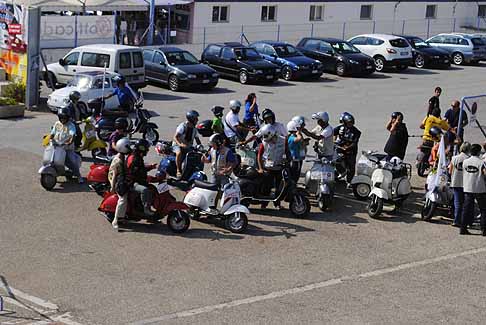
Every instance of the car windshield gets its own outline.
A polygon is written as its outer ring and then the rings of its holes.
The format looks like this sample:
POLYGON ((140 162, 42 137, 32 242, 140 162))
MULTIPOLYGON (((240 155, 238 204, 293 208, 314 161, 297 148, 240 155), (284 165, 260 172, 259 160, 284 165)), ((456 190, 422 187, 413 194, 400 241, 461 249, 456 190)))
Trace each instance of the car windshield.
POLYGON ((302 55, 294 46, 290 45, 275 45, 277 46, 273 46, 276 52, 279 57, 291 57, 300 56, 302 55))
POLYGON ((333 42, 331 43, 330 43, 333 49, 337 52, 341 54, 360 53, 360 50, 350 43, 344 42, 333 42))
POLYGON ((92 77, 91 76, 83 75, 75 75, 72 80, 68 83, 68 86, 76 87, 82 89, 89 88, 91 84, 92 81, 92 77))
POLYGON ((177 52, 171 52, 165 53, 165 54, 170 65, 192 65, 199 64, 199 61, 190 53, 186 51, 181 51, 177 52))
POLYGON ((257 60, 261 60, 261 57, 255 49, 251 48, 238 48, 234 50, 234 52, 238 59, 243 60, 247 60, 252 61, 257 60))
POLYGON ((413 39, 408 39, 412 47, 417 48, 427 48, 432 46, 430 45, 422 39, 420 38, 411 38, 413 39))

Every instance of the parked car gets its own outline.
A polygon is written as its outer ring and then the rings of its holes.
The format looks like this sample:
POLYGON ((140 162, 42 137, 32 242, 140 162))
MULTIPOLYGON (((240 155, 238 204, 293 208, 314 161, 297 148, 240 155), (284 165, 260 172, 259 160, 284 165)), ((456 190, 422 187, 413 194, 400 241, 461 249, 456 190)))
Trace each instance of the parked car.
MULTIPOLYGON (((66 87, 58 89, 49 95, 47 103, 50 110, 55 113, 57 112, 59 108, 67 106, 69 102, 69 94, 75 90, 81 94, 81 98, 78 104, 81 110, 88 111, 87 102, 91 99, 97 98, 113 92, 116 85, 112 82, 112 78, 118 74, 106 73, 105 76, 105 81, 104 90, 102 82, 104 73, 101 71, 90 71, 92 72, 78 73, 68 83, 66 87)), ((114 109, 119 106, 119 102, 117 96, 113 96, 105 101, 105 109, 114 109)))
POLYGON ((281 72, 282 78, 286 80, 310 78, 313 79, 319 79, 323 72, 323 66, 321 62, 310 58, 304 55, 294 46, 285 42, 267 41, 259 41, 250 45, 250 47, 255 48, 259 54, 261 54, 265 59, 281 68, 281 72))
POLYGON ((201 88, 212 89, 217 85, 219 78, 219 74, 212 68, 199 62, 190 52, 174 47, 162 47, 157 49, 145 49, 143 52, 145 64, 146 75, 146 79, 152 81, 160 82, 168 85, 171 90, 176 91, 183 89, 201 88))
POLYGON ((468 63, 475 64, 482 60, 486 60, 486 44, 482 38, 467 34, 456 33, 448 34, 443 33, 432 37, 427 40, 430 45, 447 50, 451 55, 453 63, 457 65, 468 63))
POLYGON ((323 63, 324 70, 341 76, 348 75, 365 75, 373 73, 375 70, 375 64, 373 58, 365 54, 361 53, 361 51, 350 43, 342 40, 331 38, 303 38, 297 46, 304 54, 318 60, 323 63))
POLYGON ((145 70, 142 50, 136 47, 112 44, 92 44, 78 47, 70 51, 62 58, 58 62, 47 65, 47 73, 43 67, 43 79, 47 81, 49 77, 53 81, 54 85, 65 85, 73 78, 76 73, 82 73, 90 71, 106 71, 123 75, 131 87, 136 89, 145 87, 145 70))
POLYGON ((366 34, 362 35, 359 35, 352 38, 348 41, 355 46, 362 52, 375 59, 375 63, 376 71, 382 71, 385 67, 394 66, 399 71, 407 69, 408 66, 412 64, 412 49, 405 39, 394 35, 382 34, 366 34))
POLYGON ((212 67, 222 75, 231 78, 237 78, 243 84, 260 81, 272 82, 277 81, 282 71, 278 66, 271 63, 266 60, 253 48, 237 43, 224 43, 222 44, 209 44, 202 54, 201 59, 202 62, 212 67))
POLYGON ((406 39, 412 48, 413 59, 413 63, 415 67, 419 68, 430 67, 442 67, 446 68, 450 67, 451 63, 450 53, 447 51, 440 48, 434 47, 429 44, 422 39, 416 36, 405 36, 399 35, 406 39))

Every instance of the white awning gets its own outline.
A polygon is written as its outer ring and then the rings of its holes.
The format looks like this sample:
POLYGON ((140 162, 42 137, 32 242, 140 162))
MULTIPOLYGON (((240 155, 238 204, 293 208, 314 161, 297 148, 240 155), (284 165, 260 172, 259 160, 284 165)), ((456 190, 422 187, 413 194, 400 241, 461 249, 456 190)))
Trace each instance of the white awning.
POLYGON ((36 7, 41 7, 41 11, 76 11, 78 12, 83 10, 92 11, 144 11, 148 10, 149 3, 143 0, 16 0, 10 1, 6 1, 20 5, 36 7))

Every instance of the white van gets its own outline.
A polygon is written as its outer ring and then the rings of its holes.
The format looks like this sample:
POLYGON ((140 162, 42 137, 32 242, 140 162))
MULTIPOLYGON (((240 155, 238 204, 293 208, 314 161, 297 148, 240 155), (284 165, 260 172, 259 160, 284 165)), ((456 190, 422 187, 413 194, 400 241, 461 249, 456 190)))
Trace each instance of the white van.
MULTIPOLYGON (((91 71, 103 71, 105 67, 108 72, 117 73, 123 75, 132 88, 138 89, 145 87, 145 69, 142 49, 136 47, 112 44, 93 44, 75 48, 68 53, 57 63, 53 63, 46 66, 54 84, 66 85, 73 77, 76 73, 83 73, 91 71)), ((48 76, 43 68, 43 79, 47 81, 48 76)))

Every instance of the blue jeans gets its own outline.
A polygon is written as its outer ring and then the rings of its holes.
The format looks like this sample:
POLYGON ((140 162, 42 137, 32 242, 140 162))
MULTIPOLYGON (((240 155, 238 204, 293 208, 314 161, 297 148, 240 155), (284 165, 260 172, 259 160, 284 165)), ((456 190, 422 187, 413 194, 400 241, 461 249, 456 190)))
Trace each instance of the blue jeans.
POLYGON ((79 171, 81 158, 79 156, 74 150, 66 150, 66 158, 65 163, 66 167, 70 169, 72 171, 73 175, 74 176, 80 178, 81 176, 79 171))
POLYGON ((454 224, 460 225, 461 221, 461 217, 463 208, 464 200, 464 195, 463 188, 461 187, 455 187, 454 189, 453 187, 454 201, 454 224))

